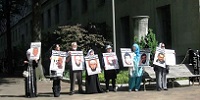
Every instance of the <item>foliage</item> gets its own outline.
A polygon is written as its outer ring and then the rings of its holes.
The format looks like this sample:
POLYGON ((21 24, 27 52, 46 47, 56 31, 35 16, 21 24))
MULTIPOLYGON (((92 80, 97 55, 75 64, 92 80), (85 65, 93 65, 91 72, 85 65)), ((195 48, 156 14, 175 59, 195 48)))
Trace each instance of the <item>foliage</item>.
POLYGON ((152 59, 156 50, 156 49, 158 42, 156 39, 156 38, 155 34, 154 34, 152 29, 149 29, 148 32, 148 34, 144 37, 141 38, 141 41, 138 41, 140 40, 136 37, 134 37, 134 42, 138 44, 140 46, 141 50, 149 49, 150 50, 151 58, 152 59))
MULTIPOLYGON (((124 84, 128 83, 129 79, 128 71, 126 70, 121 70, 117 75, 116 83, 119 84, 124 84)), ((99 81, 103 83, 105 82, 104 73, 104 71, 98 75, 99 81)))
POLYGON ((154 54, 155 53, 158 42, 156 39, 155 33, 154 35, 152 28, 151 30, 150 28, 146 37, 147 44, 151 51, 151 54, 154 54))
POLYGON ((22 9, 23 11, 22 6, 27 6, 28 2, 27 0, 0 0, 0 18, 5 18, 6 17, 6 13, 8 10, 9 7, 10 11, 9 11, 11 15, 18 14, 22 14, 22 9))
POLYGON ((78 43, 78 47, 86 54, 87 51, 92 48, 95 52, 99 54, 100 53, 104 50, 104 46, 112 43, 108 41, 102 36, 102 35, 90 33, 88 31, 81 27, 81 25, 76 25, 72 26, 59 26, 58 29, 53 32, 54 35, 57 35, 57 37, 55 41, 56 41, 61 44, 61 49, 69 50, 72 42, 74 42, 74 41, 78 43))
MULTIPOLYGON (((128 71, 127 70, 124 70, 120 71, 117 75, 116 83, 119 84, 124 84, 128 83, 129 79, 128 71)), ((103 70, 102 73, 98 74, 99 81, 102 83, 105 83, 104 72, 103 70)), ((67 78, 69 78, 69 70, 66 70, 64 73, 64 77, 67 78)), ((86 78, 86 74, 84 70, 82 73, 82 79, 85 80, 86 78)))

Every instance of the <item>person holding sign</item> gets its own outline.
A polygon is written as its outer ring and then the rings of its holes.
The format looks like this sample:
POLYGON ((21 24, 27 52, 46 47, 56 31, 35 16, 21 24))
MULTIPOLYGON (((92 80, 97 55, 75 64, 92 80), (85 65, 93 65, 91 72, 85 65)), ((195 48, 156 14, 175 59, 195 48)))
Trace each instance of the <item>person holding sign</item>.
MULTIPOLYGON (((102 60, 102 64, 104 67, 104 73, 106 88, 106 92, 109 92, 109 82, 111 78, 112 82, 112 86, 115 93, 117 90, 116 86, 116 82, 117 74, 116 69, 105 70, 106 68, 107 67, 104 61, 104 59, 102 59, 103 61, 102 60)), ((107 60, 108 64, 107 65, 110 65, 116 63, 116 61, 115 63, 113 59, 112 61, 112 58, 107 57, 107 60)), ((109 45, 106 46, 106 51, 107 53, 111 53, 112 51, 112 47, 109 45)))
MULTIPOLYGON (((69 55, 66 60, 66 61, 68 64, 70 68, 70 93, 68 94, 73 95, 74 93, 74 89, 76 77, 78 82, 79 93, 83 93, 82 84, 82 70, 78 70, 74 71, 72 67, 73 67, 72 64, 72 60, 71 62, 72 58, 71 60, 72 56, 71 58, 71 53, 69 50, 68 54, 69 52, 69 55)), ((77 51, 77 46, 78 48, 77 42, 72 42, 71 45, 71 51, 77 51)), ((79 65, 78 61, 76 63, 76 60, 78 60, 80 59, 75 59, 74 58, 76 64, 77 63, 79 65)))
MULTIPOLYGON (((88 71, 86 69, 86 85, 85 83, 86 88, 86 92, 87 94, 98 93, 102 93, 102 88, 100 87, 100 83, 98 78, 98 74, 90 75, 88 75, 88 71)), ((88 64, 92 71, 95 71, 97 67, 98 67, 97 62, 96 60, 91 60, 87 62, 90 64, 88 64)), ((87 54, 87 56, 94 56, 94 50, 92 49, 90 49, 87 54)))
MULTIPOLYGON (((156 76, 156 87, 157 91, 165 90, 169 90, 167 88, 167 80, 166 76, 168 73, 168 69, 165 63, 165 54, 162 52, 158 53, 157 57, 155 62, 156 62, 154 65, 154 69, 156 76), (160 65, 164 65, 164 67, 162 66, 158 66, 160 65), (158 63, 157 65, 155 64, 158 63)), ((165 50, 165 44, 163 43, 159 43, 159 48, 163 51, 165 50)))
MULTIPOLYGON (((61 88, 60 81, 60 77, 55 77, 51 78, 53 81, 53 85, 52 89, 53 91, 54 97, 59 97, 60 95, 61 88)), ((63 60, 62 57, 58 57, 58 59, 57 63, 56 63, 58 68, 61 69, 62 69, 63 65, 62 67, 63 60)), ((54 44, 53 47, 54 50, 59 51, 60 51, 60 47, 59 44, 54 44)), ((56 74, 56 71, 51 71, 52 74, 56 74)), ((52 59, 52 57, 49 58, 52 59)))
POLYGON ((128 70, 130 71, 129 80, 129 91, 132 91, 132 89, 135 89, 136 93, 140 88, 140 86, 142 78, 143 72, 143 68, 141 67, 139 67, 140 55, 140 49, 138 44, 133 44, 132 48, 134 53, 135 53, 135 55, 133 59, 134 66, 133 66, 132 70, 128 70))
POLYGON ((32 60, 30 58, 31 53, 31 49, 29 49, 26 51, 26 55, 27 57, 25 61, 24 60, 25 72, 24 70, 23 75, 25 78, 25 96, 27 97, 31 97, 29 98, 33 97, 37 97, 37 89, 36 74, 35 69, 38 65, 38 59, 32 60))

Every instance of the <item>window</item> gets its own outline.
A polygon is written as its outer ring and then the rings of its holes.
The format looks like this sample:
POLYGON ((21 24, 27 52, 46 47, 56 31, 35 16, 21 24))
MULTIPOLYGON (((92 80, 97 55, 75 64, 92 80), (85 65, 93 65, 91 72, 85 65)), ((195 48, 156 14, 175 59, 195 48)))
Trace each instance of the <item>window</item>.
POLYGON ((59 5, 58 3, 55 7, 55 24, 59 24, 59 5))
POLYGON ((98 6, 102 6, 105 5, 105 0, 98 0, 98 6))
POLYGON ((48 13, 48 28, 51 27, 51 10, 49 8, 48 13))
POLYGON ((28 34, 28 23, 26 23, 25 26, 25 34, 28 34))
POLYGON ((44 29, 44 14, 41 14, 41 28, 44 29))
POLYGON ((82 0, 82 13, 83 13, 87 12, 88 8, 88 4, 87 0, 82 0))
POLYGON ((70 19, 72 15, 72 11, 71 0, 67 0, 67 19, 70 19))

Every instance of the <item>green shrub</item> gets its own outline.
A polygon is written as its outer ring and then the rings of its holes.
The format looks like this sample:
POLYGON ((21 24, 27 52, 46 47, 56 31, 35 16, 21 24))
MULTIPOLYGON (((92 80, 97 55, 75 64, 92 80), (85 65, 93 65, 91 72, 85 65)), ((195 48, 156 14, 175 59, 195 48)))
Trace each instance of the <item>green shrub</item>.
MULTIPOLYGON (((119 84, 124 84, 128 83, 129 78, 128 71, 127 70, 124 70, 120 71, 117 75, 116 83, 119 84)), ((102 73, 98 74, 99 81, 102 83, 105 83, 104 72, 103 70, 102 73)), ((64 73, 63 77, 68 78, 69 78, 69 70, 66 70, 64 73)), ((83 80, 87 79, 86 78, 86 72, 84 71, 83 70, 82 75, 83 80)))
MULTIPOLYGON (((127 70, 124 70, 120 71, 117 75, 116 83, 119 84, 124 84, 128 83, 129 78, 128 71, 127 70)), ((104 75, 104 71, 98 75, 99 81, 102 83, 106 82, 105 81, 104 75)))
POLYGON ((129 77, 128 71, 127 70, 123 70, 121 71, 117 74, 117 78, 116 83, 119 84, 123 84, 128 83, 129 77))

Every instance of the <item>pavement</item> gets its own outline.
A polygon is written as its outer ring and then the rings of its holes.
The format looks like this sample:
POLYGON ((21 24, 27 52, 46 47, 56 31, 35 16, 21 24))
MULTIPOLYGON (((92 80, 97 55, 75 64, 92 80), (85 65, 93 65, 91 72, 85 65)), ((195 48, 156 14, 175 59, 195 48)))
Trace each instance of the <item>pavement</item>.
MULTIPOLYGON (((9 77, 5 78, 0 78, 0 100, 25 100, 29 99, 40 100, 53 100, 57 99, 62 100, 81 100, 109 100, 107 99, 114 100, 128 100, 132 99, 137 100, 199 100, 200 96, 199 94, 200 92, 200 86, 196 83, 192 86, 188 84, 188 80, 184 80, 178 81, 175 83, 175 87, 172 88, 170 83, 168 84, 169 86, 168 91, 156 91, 155 88, 155 82, 151 82, 151 83, 146 85, 147 90, 145 91, 142 90, 143 87, 141 87, 141 90, 137 92, 131 91, 133 92, 128 92, 128 87, 125 85, 121 85, 121 87, 119 87, 117 92, 113 92, 111 91, 107 93, 87 94, 82 94, 76 93, 73 95, 69 95, 69 90, 70 86, 69 82, 63 81, 61 84, 61 93, 60 97, 53 97, 52 88, 51 90, 52 85, 52 81, 48 80, 42 81, 38 81, 37 83, 38 97, 34 98, 26 98, 24 94, 25 94, 24 89, 24 78, 20 77, 16 78, 12 77, 9 77)), ((77 84, 75 89, 76 91, 77 89, 77 84)))

